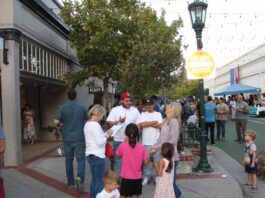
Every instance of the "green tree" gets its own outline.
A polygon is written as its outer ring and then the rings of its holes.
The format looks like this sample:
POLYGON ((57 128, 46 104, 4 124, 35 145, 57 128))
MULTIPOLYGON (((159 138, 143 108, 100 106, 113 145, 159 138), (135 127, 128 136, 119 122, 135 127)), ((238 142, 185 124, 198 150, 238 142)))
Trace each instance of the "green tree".
POLYGON ((130 50, 133 46, 137 37, 139 13, 145 7, 136 0, 84 0, 80 1, 65 0, 63 9, 61 12, 61 16, 66 23, 70 28, 70 37, 71 45, 77 50, 80 62, 84 67, 81 71, 74 73, 69 73, 63 77, 69 84, 71 86, 75 86, 78 84, 84 84, 88 78, 92 76, 97 77, 103 81, 104 90, 103 105, 106 106, 108 95, 108 84, 110 79, 116 80, 119 79, 124 69, 124 63, 126 59, 130 54, 130 50))
POLYGON ((121 79, 121 86, 122 90, 130 90, 136 98, 140 99, 148 95, 160 93, 158 92, 162 89, 173 86, 171 85, 176 81, 177 77, 174 73, 181 67, 183 66, 183 58, 181 50, 181 39, 178 31, 182 26, 182 21, 181 19, 173 21, 171 25, 167 25, 165 19, 165 11, 162 12, 162 16, 158 18, 155 11, 150 8, 147 8, 140 13, 139 14, 139 18, 137 41, 133 47, 130 55, 126 61, 126 66, 121 79))
POLYGON ((184 98, 190 96, 197 96, 199 88, 199 81, 197 80, 188 80, 186 76, 186 71, 184 70, 181 75, 177 83, 172 86, 168 91, 167 89, 167 93, 170 93, 170 96, 168 97, 175 98, 184 98))

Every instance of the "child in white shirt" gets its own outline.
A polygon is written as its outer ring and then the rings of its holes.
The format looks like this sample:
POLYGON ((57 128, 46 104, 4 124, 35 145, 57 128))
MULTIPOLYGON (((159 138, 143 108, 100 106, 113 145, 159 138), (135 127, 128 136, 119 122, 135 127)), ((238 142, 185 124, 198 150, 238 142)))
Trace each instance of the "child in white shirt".
POLYGON ((193 115, 189 116, 188 121, 187 119, 187 124, 190 125, 197 126, 198 122, 198 116, 196 110, 195 113, 193 115))
POLYGON ((104 188, 101 192, 97 194, 96 198, 120 198, 120 194, 117 188, 118 186, 117 181, 118 183, 119 176, 113 171, 110 170, 106 171, 103 178, 104 184, 104 188))

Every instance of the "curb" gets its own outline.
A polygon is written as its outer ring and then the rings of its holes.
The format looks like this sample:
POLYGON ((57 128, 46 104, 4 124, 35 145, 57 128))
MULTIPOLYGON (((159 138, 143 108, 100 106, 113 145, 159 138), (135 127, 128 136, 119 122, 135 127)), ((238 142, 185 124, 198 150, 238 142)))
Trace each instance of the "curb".
POLYGON ((251 193, 251 191, 250 190, 243 187, 243 184, 246 183, 247 179, 247 176, 241 164, 240 164, 228 154, 219 148, 214 146, 212 146, 213 154, 214 158, 218 161, 219 164, 225 168, 234 179, 237 183, 237 184, 241 189, 242 192, 244 196, 244 198, 264 198, 265 192, 265 183, 259 180, 258 181, 258 191, 255 193, 251 193))

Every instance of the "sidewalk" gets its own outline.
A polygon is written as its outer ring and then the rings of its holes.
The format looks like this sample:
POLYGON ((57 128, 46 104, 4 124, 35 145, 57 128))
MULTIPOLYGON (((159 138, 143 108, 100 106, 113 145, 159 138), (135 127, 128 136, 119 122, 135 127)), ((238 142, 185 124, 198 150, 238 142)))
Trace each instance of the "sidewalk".
POLYGON ((258 191, 255 193, 254 194, 250 192, 250 189, 247 189, 243 187, 247 180, 247 175, 246 175, 242 165, 237 162, 236 160, 231 157, 226 153, 222 150, 216 147, 211 147, 213 154, 214 157, 218 163, 219 164, 227 170, 228 172, 236 181, 241 187, 245 198, 264 198, 265 196, 265 183, 259 180, 257 185, 258 187, 258 191))
MULTIPOLYGON (((64 157, 58 157, 55 151, 47 154, 34 161, 16 169, 9 169, 3 170, 3 175, 5 182, 6 198, 28 198, 41 198, 48 197, 52 198, 69 197, 89 197, 88 193, 81 195, 77 194, 74 189, 70 189, 65 185, 66 181, 64 165, 64 157)), ((183 198, 219 198, 223 197, 234 198, 244 198, 240 187, 236 181, 232 176, 226 169, 227 163, 220 163, 219 158, 224 162, 229 162, 233 160, 230 156, 222 154, 221 149, 213 148, 214 153, 213 156, 209 156, 209 161, 215 170, 213 174, 197 175, 190 175, 178 176, 177 182, 183 194, 183 198), (227 178, 222 178, 221 175, 227 175, 227 178)), ((149 184, 143 188, 143 194, 142 198, 152 198, 155 190, 155 184, 149 184)), ((88 191, 90 179, 89 167, 87 164, 86 179, 85 186, 88 191)), ((109 167, 109 162, 107 162, 107 167, 109 167)))

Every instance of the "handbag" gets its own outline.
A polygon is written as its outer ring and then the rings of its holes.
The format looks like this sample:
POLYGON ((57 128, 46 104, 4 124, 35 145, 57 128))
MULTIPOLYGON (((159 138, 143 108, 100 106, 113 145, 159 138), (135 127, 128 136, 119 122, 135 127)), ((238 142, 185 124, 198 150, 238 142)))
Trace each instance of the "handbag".
POLYGON ((114 151, 110 144, 108 143, 106 143, 105 148, 105 154, 107 158, 111 158, 114 157, 114 151))

